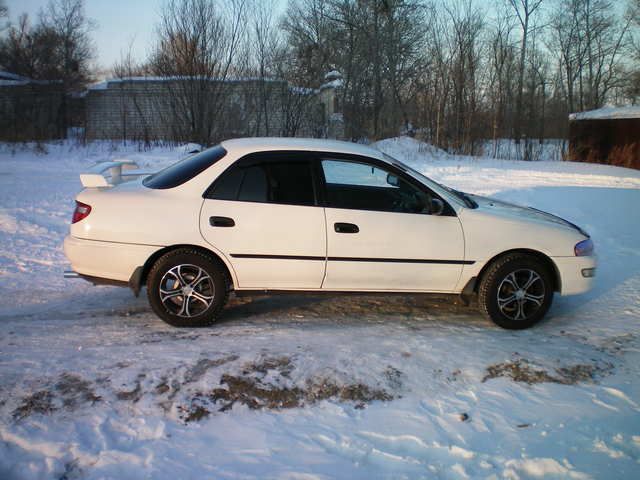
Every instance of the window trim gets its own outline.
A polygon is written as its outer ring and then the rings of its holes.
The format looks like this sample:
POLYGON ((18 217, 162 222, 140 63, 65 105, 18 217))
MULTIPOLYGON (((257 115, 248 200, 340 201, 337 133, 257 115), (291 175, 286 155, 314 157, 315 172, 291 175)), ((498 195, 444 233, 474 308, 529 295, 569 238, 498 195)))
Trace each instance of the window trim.
POLYGON ((323 201, 322 205, 326 208, 330 208, 347 210, 366 211, 414 215, 432 215, 429 213, 397 212, 386 210, 354 208, 338 207, 329 205, 327 191, 327 184, 322 165, 322 160, 333 160, 370 165, 395 175, 424 193, 441 200, 444 204, 444 208, 443 212, 440 216, 448 216, 457 217, 455 210, 446 199, 409 175, 403 170, 395 165, 370 157, 352 154, 328 152, 317 152, 317 163, 320 174, 322 197, 323 201))
POLYGON ((268 151, 253 152, 245 155, 236 160, 217 176, 202 195, 203 199, 216 200, 210 197, 218 181, 229 171, 234 168, 249 166, 254 163, 268 162, 272 156, 274 164, 277 160, 306 162, 311 166, 312 181, 314 192, 314 205, 304 205, 285 203, 248 201, 244 200, 225 200, 247 203, 257 203, 271 205, 281 205, 332 208, 349 210, 379 212, 384 213, 395 213, 413 215, 432 215, 426 213, 396 212, 385 210, 336 207, 329 205, 322 160, 336 160, 375 166, 399 177, 422 192, 439 199, 444 203, 444 212, 439 216, 446 216, 457 217, 457 213, 448 200, 397 166, 375 158, 354 154, 338 152, 295 150, 266 150, 268 151))
MULTIPOLYGON (((306 151, 278 150, 268 151, 252 152, 236 160, 217 176, 202 194, 203 199, 208 200, 218 200, 211 197, 215 189, 217 184, 223 177, 227 173, 236 168, 244 168, 265 163, 286 163, 295 162, 306 163, 309 167, 311 175, 313 194, 313 204, 307 205, 296 203, 286 203, 270 201, 262 202, 263 201, 241 200, 236 198, 235 200, 221 200, 248 203, 253 203, 269 205, 281 205, 305 207, 317 207, 322 206, 317 170, 315 152, 306 151)), ((242 182, 244 182, 244 177, 237 192, 241 191, 242 182)), ((268 168, 266 174, 269 175, 268 168)))

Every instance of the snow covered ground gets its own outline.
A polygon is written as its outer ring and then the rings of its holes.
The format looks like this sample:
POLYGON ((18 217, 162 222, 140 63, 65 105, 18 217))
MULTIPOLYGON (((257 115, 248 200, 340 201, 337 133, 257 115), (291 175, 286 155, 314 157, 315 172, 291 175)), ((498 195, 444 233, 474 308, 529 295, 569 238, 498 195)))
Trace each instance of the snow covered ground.
POLYGON ((557 297, 546 321, 531 330, 516 332, 500 330, 471 309, 443 298, 405 297, 263 297, 232 299, 221 321, 211 329, 177 330, 163 324, 150 311, 144 298, 136 299, 127 290, 61 279, 66 262, 60 246, 71 216, 73 196, 80 188, 78 173, 93 162, 126 156, 151 169, 178 159, 185 149, 156 148, 146 151, 100 143, 81 148, 48 143, 46 155, 0 145, 0 479, 251 478, 319 479, 324 478, 507 478, 640 478, 640 172, 615 167, 561 162, 522 162, 454 157, 406 138, 382 141, 377 146, 436 179, 459 189, 530 205, 558 214, 586 228, 594 237, 600 261, 597 288, 583 297, 557 297))

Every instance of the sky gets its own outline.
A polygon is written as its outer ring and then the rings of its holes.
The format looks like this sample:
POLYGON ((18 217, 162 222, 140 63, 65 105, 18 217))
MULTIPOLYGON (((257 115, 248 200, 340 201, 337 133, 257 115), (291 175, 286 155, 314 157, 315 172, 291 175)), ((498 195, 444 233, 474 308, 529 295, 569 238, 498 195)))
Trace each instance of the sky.
MULTIPOLYGON (((128 52, 130 47, 134 59, 143 60, 147 57, 155 36, 155 27, 158 21, 165 0, 85 0, 86 17, 94 20, 96 26, 92 34, 96 49, 96 66, 98 71, 108 70, 128 52)), ((49 0, 5 0, 9 10, 9 18, 14 23, 22 13, 26 13, 36 22, 40 10, 46 6, 49 0)), ((274 0, 281 12, 285 10, 287 0, 274 0)), ((626 0, 616 0, 615 5, 622 10, 626 4, 626 0)))
MULTIPOLYGON (((92 34, 95 43, 97 56, 96 61, 98 69, 103 70, 108 69, 124 55, 128 52, 130 45, 133 57, 139 60, 145 59, 155 37, 155 27, 158 21, 164 0, 85 0, 85 8, 87 17, 95 21, 96 27, 92 34)), ((36 21, 40 10, 46 6, 49 0, 5 0, 9 10, 10 21, 15 22, 22 13, 27 13, 32 20, 36 21)))

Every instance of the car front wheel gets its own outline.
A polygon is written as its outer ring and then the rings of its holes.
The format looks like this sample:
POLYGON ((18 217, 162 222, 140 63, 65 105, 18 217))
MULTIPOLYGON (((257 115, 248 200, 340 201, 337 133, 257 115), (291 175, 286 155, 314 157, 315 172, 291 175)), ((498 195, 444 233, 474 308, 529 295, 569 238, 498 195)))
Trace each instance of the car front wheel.
POLYGON ((478 301, 480 309, 484 315, 501 327, 508 329, 522 329, 527 328, 535 324, 543 318, 551 306, 554 291, 552 277, 547 267, 534 256, 519 253, 515 253, 502 257, 491 264, 482 278, 478 291, 478 301))
POLYGON ((228 282, 226 272, 220 264, 208 255, 197 250, 187 249, 179 249, 169 252, 158 259, 149 272, 147 284, 147 293, 150 304, 155 313, 168 324, 178 327, 204 327, 212 324, 226 303, 228 295, 228 282))

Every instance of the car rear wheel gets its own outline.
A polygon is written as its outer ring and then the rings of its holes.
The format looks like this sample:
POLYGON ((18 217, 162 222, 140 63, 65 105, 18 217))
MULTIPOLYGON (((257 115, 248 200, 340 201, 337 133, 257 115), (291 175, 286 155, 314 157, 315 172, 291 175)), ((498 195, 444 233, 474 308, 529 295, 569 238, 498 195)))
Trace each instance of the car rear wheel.
POLYGON ((552 275, 547 266, 534 256, 518 253, 503 256, 489 266, 481 281, 478 292, 478 301, 480 309, 484 315, 501 327, 508 329, 522 329, 527 328, 535 324, 543 318, 551 306, 554 290, 552 275))
POLYGON ((170 325, 178 327, 202 327, 210 325, 214 322, 227 301, 228 295, 228 281, 225 269, 214 259, 210 256, 197 250, 187 249, 180 249, 169 252, 158 259, 149 272, 147 284, 147 292, 150 305, 156 314, 170 325))

